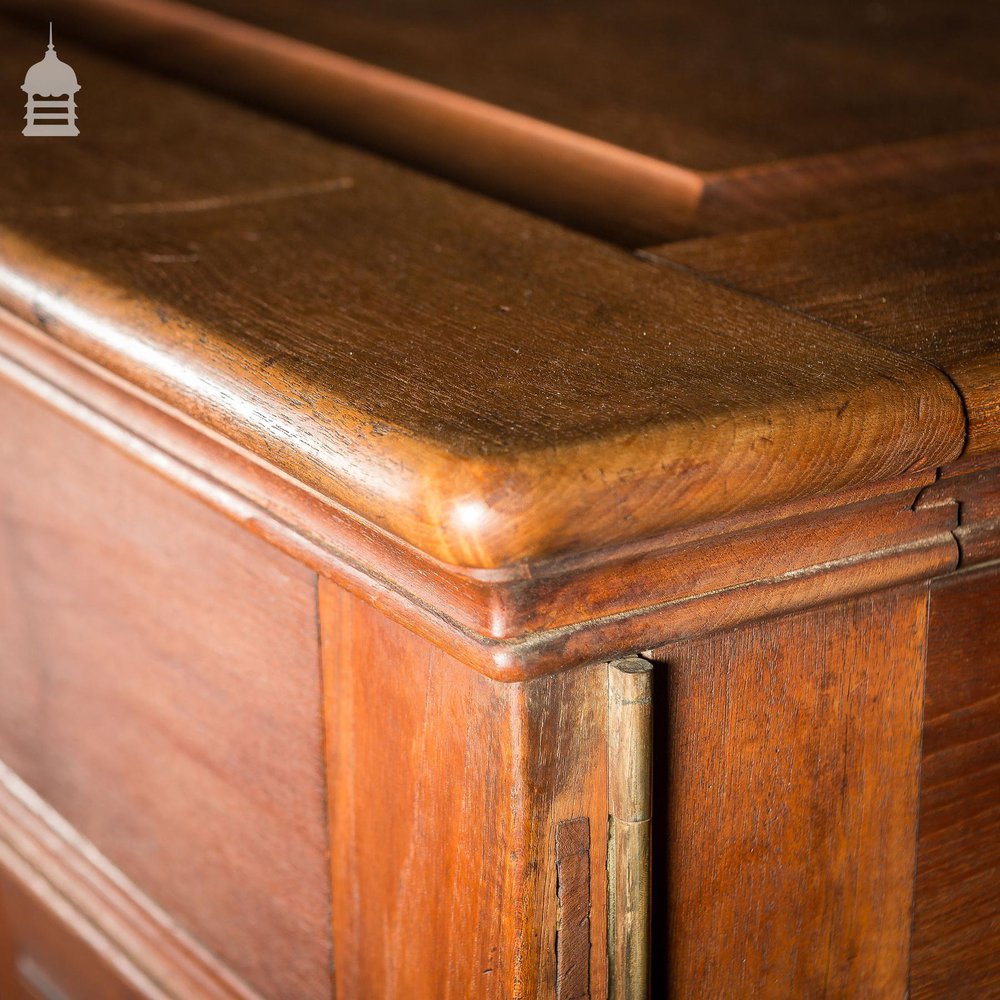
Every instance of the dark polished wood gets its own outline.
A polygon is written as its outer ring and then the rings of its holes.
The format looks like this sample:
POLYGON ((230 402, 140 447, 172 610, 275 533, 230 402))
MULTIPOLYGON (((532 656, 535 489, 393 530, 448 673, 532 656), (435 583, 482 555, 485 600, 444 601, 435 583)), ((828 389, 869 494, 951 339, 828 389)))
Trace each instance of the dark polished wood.
MULTIPOLYGON (((957 523, 953 533, 959 549, 959 566, 966 568, 1000 559, 1000 479, 995 468, 975 468, 975 460, 965 460, 957 463, 933 485, 922 491, 917 506, 953 503, 957 508, 957 523)), ((990 456, 986 456, 986 463, 995 460, 990 456)))
POLYGON ((985 568, 937 582, 932 589, 921 778, 920 823, 910 990, 915 1000, 978 998, 1000 994, 1000 782, 1000 569, 985 568))
MULTIPOLYGON (((556 971, 555 1000, 581 1000, 590 996, 592 939, 591 917, 593 906, 591 827, 589 817, 578 817, 558 823, 555 834, 557 895, 559 904, 556 932, 556 971)), ((597 947, 602 943, 598 936, 597 947)))
POLYGON ((968 521, 974 510, 965 491, 957 498, 927 470, 878 484, 727 518, 593 554, 534 562, 529 576, 519 564, 490 572, 449 566, 368 527, 360 532, 357 519, 169 411, 15 317, 0 313, 4 338, 0 372, 14 384, 40 396, 70 420, 95 433, 324 576, 377 603, 382 610, 493 678, 519 679, 616 655, 624 642, 638 650, 673 637, 703 633, 765 615, 818 604, 954 568, 960 555, 955 540, 968 530, 988 540, 989 522, 956 526, 960 515, 968 521))
POLYGON ((626 0, 611 7, 596 0, 585 0, 568 9, 557 6, 527 7, 510 1, 455 4, 439 0, 414 5, 406 0, 351 1, 321 12, 305 0, 274 5, 263 0, 198 0, 197 5, 296 37, 662 159, 703 171, 716 171, 999 125, 1000 74, 994 57, 1000 24, 996 11, 979 3, 924 0, 904 7, 847 9, 830 0, 804 6, 773 0, 750 7, 731 0, 707 8, 693 0, 665 5, 654 0, 626 0))
MULTIPOLYGON (((932 367, 689 277, 629 259, 620 251, 189 91, 81 54, 77 63, 105 120, 92 137, 58 147, 2 148, 0 301, 51 337, 260 457, 299 481, 446 563, 488 568, 620 542, 732 512, 876 482, 943 463, 955 455, 962 435, 961 407, 950 384, 932 367), (153 103, 169 109, 137 144, 133 125, 153 103), (171 156, 180 124, 199 157, 171 156)), ((3 52, 30 59, 32 35, 6 32, 3 52)))

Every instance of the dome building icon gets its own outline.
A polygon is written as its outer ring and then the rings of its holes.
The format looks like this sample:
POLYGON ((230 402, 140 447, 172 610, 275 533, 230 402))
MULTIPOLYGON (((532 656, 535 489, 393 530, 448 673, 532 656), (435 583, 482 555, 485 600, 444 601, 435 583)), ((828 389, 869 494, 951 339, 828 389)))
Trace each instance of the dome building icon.
POLYGON ((25 136, 77 136, 75 94, 81 89, 73 68, 58 58, 52 40, 52 26, 50 22, 48 49, 43 59, 29 68, 21 89, 28 95, 26 107, 26 127, 22 130, 25 136))

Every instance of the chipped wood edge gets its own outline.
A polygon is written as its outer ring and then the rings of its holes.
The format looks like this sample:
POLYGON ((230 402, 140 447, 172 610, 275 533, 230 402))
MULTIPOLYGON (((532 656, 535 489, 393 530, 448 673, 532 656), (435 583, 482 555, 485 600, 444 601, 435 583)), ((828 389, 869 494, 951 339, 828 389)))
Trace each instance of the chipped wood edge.
POLYGON ((652 664, 638 656, 610 663, 608 673, 608 944, 609 1000, 645 1000, 649 997, 650 941, 650 880, 652 704, 652 664))

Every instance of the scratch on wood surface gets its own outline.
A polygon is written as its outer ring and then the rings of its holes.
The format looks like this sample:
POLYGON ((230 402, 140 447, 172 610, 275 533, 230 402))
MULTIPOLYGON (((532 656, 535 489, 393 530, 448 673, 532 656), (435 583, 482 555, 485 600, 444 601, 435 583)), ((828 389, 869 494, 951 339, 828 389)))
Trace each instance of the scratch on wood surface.
POLYGON ((212 196, 194 199, 114 204, 109 204, 106 209, 114 215, 141 214, 160 214, 208 211, 281 200, 349 189, 355 185, 352 177, 339 177, 298 185, 285 185, 273 188, 241 194, 212 196))
POLYGON ((22 216, 68 218, 83 214, 104 213, 117 216, 197 213, 310 196, 351 189, 355 184, 354 178, 343 176, 297 185, 286 185, 238 194, 204 196, 206 197, 144 202, 131 202, 84 205, 31 206, 25 209, 4 209, 0 215, 5 218, 22 216))
POLYGON ((147 253, 143 254, 143 259, 151 263, 196 263, 201 259, 198 253, 191 253, 147 253))

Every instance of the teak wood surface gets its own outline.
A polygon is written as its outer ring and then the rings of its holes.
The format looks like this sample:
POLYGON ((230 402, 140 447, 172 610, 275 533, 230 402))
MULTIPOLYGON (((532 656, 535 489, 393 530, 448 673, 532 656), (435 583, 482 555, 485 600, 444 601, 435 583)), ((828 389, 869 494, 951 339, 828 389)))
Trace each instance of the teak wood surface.
MULTIPOLYGON (((22 1000, 330 1000, 818 997, 990 996, 1000 991, 996 734, 1000 480, 997 367, 997 107, 992 10, 924 2, 904 10, 767 3, 765 12, 638 4, 523 10, 515 5, 270 5, 239 0, 65 0, 53 5, 59 51, 81 78, 81 136, 67 143, 20 140, 0 144, 0 998, 22 1000), (169 81, 89 52, 70 32, 202 87, 169 81), (331 135, 324 137, 211 94, 219 90, 331 135), (496 202, 418 172, 420 166, 501 197, 496 202), (551 221, 630 244, 660 244, 636 254, 551 221)), ((37 6, 6 0, 27 19, 0 32, 0 83, 13 93, 40 50, 37 6)))
POLYGON ((585 995, 603 996, 607 974, 604 898, 608 801, 607 752, 607 668, 601 664, 510 685, 481 676, 337 587, 322 587, 323 659, 329 703, 334 973, 339 997, 543 998, 576 1000, 585 995), (592 831, 584 866, 594 891, 576 913, 587 916, 587 936, 571 935, 576 954, 561 953, 556 944, 571 932, 559 924, 567 902, 559 899, 556 837, 562 823, 583 819, 592 831), (585 993, 555 987, 567 964, 581 969, 571 980, 587 986, 585 993))
POLYGON ((656 650, 652 656, 664 675, 657 689, 654 771, 658 773, 654 854, 653 865, 668 864, 671 876, 654 895, 655 995, 687 997, 903 997, 906 991, 909 926, 911 921, 927 609, 927 594, 921 588, 885 594, 656 650))
POLYGON ((614 6, 588 0, 567 8, 530 9, 510 0, 453 4, 440 0, 415 5, 399 0, 371 5, 355 0, 321 12, 303 0, 274 5, 263 0, 196 0, 195 5, 287 34, 663 160, 701 171, 719 171, 1000 125, 996 104, 1000 75, 994 56, 999 17, 987 4, 927 0, 894 9, 847 9, 831 0, 802 5, 770 0, 752 7, 728 0, 707 8, 693 0, 666 5, 652 0, 623 0, 614 6))

